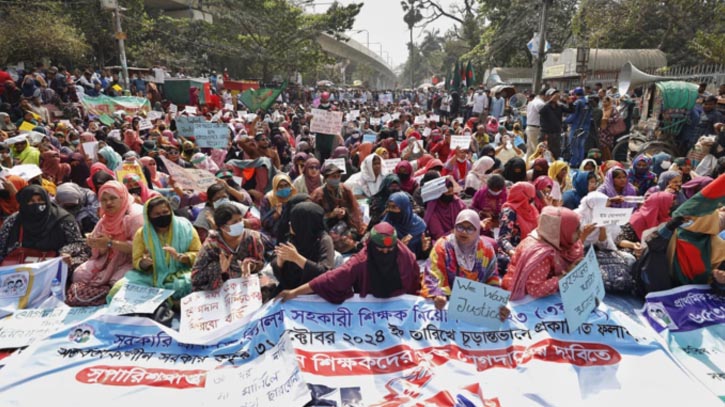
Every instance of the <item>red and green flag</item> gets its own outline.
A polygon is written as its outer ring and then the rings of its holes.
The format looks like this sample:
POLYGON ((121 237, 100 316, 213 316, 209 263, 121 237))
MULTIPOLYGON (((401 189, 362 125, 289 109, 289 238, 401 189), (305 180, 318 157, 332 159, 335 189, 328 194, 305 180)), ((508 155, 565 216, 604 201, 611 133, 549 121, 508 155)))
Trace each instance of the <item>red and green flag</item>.
POLYGON ((287 81, 285 81, 280 88, 271 88, 249 89, 241 94, 240 99, 251 112, 255 112, 258 110, 266 110, 271 107, 282 92, 287 86, 287 81))
POLYGON ((475 75, 471 62, 469 61, 466 68, 466 82, 468 87, 473 86, 475 83, 475 75))

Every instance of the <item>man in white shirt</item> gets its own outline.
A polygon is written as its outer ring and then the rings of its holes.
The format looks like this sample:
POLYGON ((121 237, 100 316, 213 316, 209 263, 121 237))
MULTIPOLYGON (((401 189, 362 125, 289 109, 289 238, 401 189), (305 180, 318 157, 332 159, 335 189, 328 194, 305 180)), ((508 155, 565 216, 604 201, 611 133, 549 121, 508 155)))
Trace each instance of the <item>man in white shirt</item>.
POLYGON ((488 104, 488 98, 480 87, 473 96, 473 100, 472 115, 479 118, 479 123, 483 123, 485 118, 482 116, 488 104))
POLYGON ((525 135, 526 133, 526 148, 527 158, 534 154, 541 133, 540 122, 540 110, 546 103, 546 90, 542 89, 539 93, 527 106, 527 113, 525 135))

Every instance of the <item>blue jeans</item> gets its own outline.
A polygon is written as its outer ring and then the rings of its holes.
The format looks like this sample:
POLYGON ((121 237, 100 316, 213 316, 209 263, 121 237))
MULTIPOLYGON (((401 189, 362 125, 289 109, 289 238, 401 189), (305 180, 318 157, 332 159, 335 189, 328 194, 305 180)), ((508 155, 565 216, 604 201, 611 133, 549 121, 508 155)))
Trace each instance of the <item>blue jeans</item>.
POLYGON ((571 168, 578 168, 584 159, 585 155, 585 146, 586 140, 588 133, 586 132, 579 131, 575 128, 571 128, 569 135, 569 147, 571 152, 571 156, 569 164, 571 168))

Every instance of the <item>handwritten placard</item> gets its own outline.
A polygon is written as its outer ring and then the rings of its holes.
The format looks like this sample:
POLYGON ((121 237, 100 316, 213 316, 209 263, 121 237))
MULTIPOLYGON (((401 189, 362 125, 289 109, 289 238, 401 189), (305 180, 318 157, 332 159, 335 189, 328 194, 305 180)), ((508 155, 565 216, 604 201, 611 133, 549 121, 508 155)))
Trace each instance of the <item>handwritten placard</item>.
POLYGON ((180 136, 187 137, 194 135, 194 124, 198 123, 202 123, 205 121, 203 117, 197 117, 181 116, 176 119, 176 123, 177 131, 180 136))
POLYGON ((239 367, 225 367, 209 370, 207 374, 204 394, 207 398, 207 404, 222 407, 263 406, 289 406, 304 405, 310 398, 310 392, 302 376, 291 341, 288 334, 283 334, 276 345, 268 349, 253 362, 239 367))
POLYGON ((451 150, 455 150, 457 148, 464 150, 468 150, 470 146, 471 142, 471 136, 462 136, 452 135, 450 145, 451 150))
POLYGON ((360 115, 360 110, 351 110, 349 114, 353 119, 357 119, 360 115))
POLYGON ((388 173, 393 174, 394 170, 397 165, 401 160, 400 158, 395 158, 391 159, 384 159, 383 162, 383 166, 384 170, 383 173, 388 173))
POLYGON ((21 178, 26 181, 29 181, 34 178, 42 174, 42 170, 37 165, 33 164, 22 164, 20 165, 16 165, 8 170, 9 175, 17 176, 21 178))
POLYGON ((328 134, 335 135, 340 134, 341 129, 342 129, 343 113, 338 111, 331 111, 320 109, 312 109, 313 118, 310 127, 310 132, 313 133, 328 134))
POLYGON ((45 338, 66 326, 76 324, 90 317, 105 307, 59 307, 51 309, 24 309, 15 311, 11 316, 0 321, 0 349, 26 347, 37 341, 45 338))
POLYGON ((143 131, 144 130, 149 130, 153 128, 153 124, 151 118, 146 118, 148 119, 140 119, 138 123, 139 125, 139 130, 143 131))
POLYGON ((363 135, 363 143, 375 143, 377 139, 377 135, 373 133, 366 133, 364 134, 363 135))
POLYGON ((440 122, 440 116, 438 115, 430 115, 429 120, 429 121, 437 123, 440 122))
POLYGON ((415 125, 423 125, 425 124, 427 119, 426 116, 422 115, 415 117, 414 122, 415 125))
POLYGON ((181 300, 181 314, 179 331, 183 334, 201 333, 212 331, 235 321, 239 320, 260 308, 262 304, 262 298, 259 279, 255 274, 246 278, 228 279, 219 289, 211 291, 200 291, 189 294, 181 300))
POLYGON ((184 110, 186 113, 194 115, 197 114, 197 107, 195 106, 190 106, 186 105, 184 110))
POLYGON ((108 307, 108 313, 114 315, 121 315, 138 313, 145 314, 151 314, 168 298, 174 294, 174 290, 131 284, 124 284, 114 296, 108 307))
POLYGON ((628 223, 634 208, 621 208, 599 207, 593 209, 593 215, 592 222, 597 225, 603 226, 614 225, 622 226, 628 223))
POLYGON ((559 288, 564 308, 566 320, 569 326, 572 331, 576 330, 579 326, 587 320, 590 314, 597 307, 597 300, 602 301, 605 294, 604 285, 599 267, 593 247, 590 248, 585 257, 572 270, 559 280, 559 288))
POLYGON ((173 177, 175 182, 184 190, 191 190, 197 192, 206 192, 207 188, 217 182, 215 176, 208 171, 200 169, 190 169, 184 168, 172 162, 164 157, 161 158, 169 172, 169 175, 173 177))
POLYGON ((176 114, 178 111, 178 106, 172 103, 173 104, 170 104, 168 108, 168 112, 172 114, 176 114))
POLYGON ((423 203, 428 202, 437 199, 446 192, 448 189, 446 185, 446 177, 440 177, 433 180, 428 181, 421 189, 421 196, 423 203))
POLYGON ((163 113, 159 111, 151 110, 153 111, 149 111, 147 115, 147 119, 150 121, 153 121, 159 119, 163 117, 163 113))
POLYGON ((202 148, 217 148, 226 149, 229 141, 229 127, 223 123, 203 122, 205 123, 197 123, 193 124, 193 132, 195 139, 197 145, 202 148))
POLYGON ((329 164, 333 164, 337 166, 341 171, 342 169, 342 174, 346 174, 346 166, 345 159, 343 158, 339 158, 331 159, 333 158, 329 158, 324 161, 324 165, 323 168, 329 164))
POLYGON ((505 307, 509 300, 510 292, 497 287, 492 286, 460 277, 456 277, 453 283, 453 287, 448 306, 448 311, 449 317, 476 325, 494 329, 500 327, 502 322, 499 316, 501 307, 505 307))

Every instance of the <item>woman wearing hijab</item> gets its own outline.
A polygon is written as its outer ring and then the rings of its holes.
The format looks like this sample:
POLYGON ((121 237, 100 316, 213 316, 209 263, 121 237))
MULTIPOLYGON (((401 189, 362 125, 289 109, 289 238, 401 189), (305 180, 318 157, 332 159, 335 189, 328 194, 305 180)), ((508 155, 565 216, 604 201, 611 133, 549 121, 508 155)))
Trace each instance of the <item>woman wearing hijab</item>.
POLYGON ((498 227, 499 218, 504 204, 507 201, 508 195, 505 185, 505 180, 500 174, 494 174, 489 177, 485 186, 477 191, 473 197, 470 207, 478 213, 481 220, 491 219, 491 223, 490 227, 494 228, 498 227))
POLYGON ((381 219, 385 213, 387 203, 390 196, 392 194, 400 191, 400 181, 397 175, 393 174, 389 174, 384 177, 379 190, 375 195, 368 199, 369 211, 370 220, 368 224, 368 229, 380 222, 381 219))
POLYGON ((632 252, 638 257, 642 253, 643 247, 641 243, 643 232, 670 220, 670 213, 675 201, 675 195, 668 192, 656 192, 648 197, 640 208, 631 215, 629 223, 622 226, 620 234, 615 241, 620 248, 628 250, 632 252))
POLYGON ((530 170, 527 173, 529 180, 534 181, 543 175, 548 177, 549 165, 547 160, 543 158, 539 158, 534 160, 530 170))
POLYGON ((71 258, 70 269, 73 270, 88 257, 80 255, 85 252, 83 238, 77 223, 72 215, 52 202, 47 192, 39 185, 28 185, 17 193, 16 198, 19 205, 19 211, 7 217, 0 230, 0 262, 9 263, 15 248, 35 249, 41 252, 54 252, 60 255, 76 255, 71 258))
POLYGON ((60 153, 54 150, 49 150, 41 153, 41 163, 40 167, 44 178, 58 185, 60 185, 68 180, 71 170, 70 165, 66 163, 61 163, 60 153))
POLYGON ((574 188, 563 193, 563 206, 573 210, 579 207, 580 201, 584 197, 590 192, 596 190, 597 186, 595 173, 588 171, 579 171, 574 175, 572 183, 574 188))
POLYGON ((382 164, 382 158, 376 154, 372 154, 365 159, 361 166, 361 171, 358 185, 364 196, 370 198, 379 192, 383 179, 387 174, 383 165, 382 164))
POLYGON ((341 177, 342 182, 345 182, 353 174, 359 172, 359 169, 353 166, 350 157, 350 152, 348 148, 343 146, 338 146, 333 152, 331 158, 334 159, 344 159, 346 172, 341 177))
POLYGON ((274 236, 274 233, 277 228, 284 204, 298 192, 288 175, 284 173, 279 173, 273 179, 273 189, 265 195, 260 206, 260 212, 262 223, 262 231, 269 236, 274 236))
POLYGON ((106 182, 110 180, 115 180, 116 178, 115 173, 107 168, 105 164, 99 162, 93 164, 90 169, 89 176, 86 181, 88 186, 92 191, 97 192, 102 184, 102 182, 106 182))
POLYGON ((417 295, 420 288, 420 271, 414 255, 403 242, 398 239, 394 228, 385 221, 377 225, 371 230, 370 239, 364 244, 364 248, 341 266, 325 273, 305 284, 292 290, 283 290, 278 297, 285 301, 290 300, 300 295, 311 294, 317 294, 329 302, 339 304, 357 293, 363 298, 370 294, 378 298, 388 298, 404 294, 417 295))
POLYGON ((406 192, 412 196, 418 187, 418 183, 413 177, 413 170, 412 166, 409 161, 402 160, 395 166, 394 172, 398 177, 400 181, 400 187, 402 191, 406 192))
POLYGON ((106 166, 109 170, 114 171, 118 170, 122 163, 122 159, 120 155, 109 146, 106 146, 98 150, 98 161, 106 166))
POLYGON ((86 159, 82 154, 78 153, 74 153, 70 155, 69 160, 70 168, 69 181, 76 184, 82 188, 88 188, 87 180, 90 175, 90 169, 88 166, 86 159))
POLYGON ((533 183, 536 191, 536 198, 534 204, 537 210, 541 212, 545 206, 553 205, 553 201, 551 195, 552 190, 554 186, 554 182, 548 176, 544 175, 535 179, 533 183))
POLYGON ((450 177, 446 177, 445 183, 447 191, 438 198, 427 202, 426 205, 424 220, 429 234, 434 241, 450 233, 453 229, 455 225, 455 219, 462 210, 466 209, 466 205, 460 198, 456 192, 456 183, 450 177))
POLYGON ((294 154, 291 167, 289 172, 290 178, 296 181, 298 177, 304 173, 304 166, 309 157, 307 153, 300 151, 294 154))
POLYGON ((570 169, 569 165, 564 161, 559 160, 552 162, 549 168, 548 175, 552 180, 558 184, 559 188, 562 193, 569 190, 573 188, 571 178, 569 173, 570 169))
POLYGON ((676 205, 682 204, 686 199, 682 191, 682 174, 677 171, 666 171, 661 173, 658 179, 657 185, 649 189, 645 195, 645 200, 652 194, 658 192, 668 192, 674 194, 675 196, 676 205))
POLYGON ((519 300, 528 294, 535 298, 544 297, 558 292, 558 282, 572 267, 582 259, 584 254, 582 241, 592 232, 593 227, 586 228, 580 232, 580 223, 579 216, 568 208, 554 207, 544 207, 538 226, 516 249, 503 282, 503 287, 511 292, 510 300, 519 300))
POLYGON ((691 198, 701 190, 714 181, 712 177, 706 176, 700 176, 682 185, 682 191, 686 200, 691 198))
POLYGON ((136 131, 132 129, 126 129, 123 133, 124 138, 123 140, 126 145, 130 150, 134 151, 138 154, 141 154, 141 149, 142 141, 139 137, 136 131))
POLYGON ((430 171, 434 171, 441 172, 443 169, 444 165, 442 161, 436 158, 432 158, 426 161, 422 168, 420 168, 421 163, 420 162, 422 160, 419 160, 419 168, 413 176, 418 177, 422 176, 430 171))
POLYGON ((83 235, 92 232, 99 220, 99 202, 95 194, 90 190, 69 182, 58 186, 55 198, 56 203, 74 216, 80 228, 83 235))
POLYGON ((511 159, 504 165, 503 176, 508 182, 514 183, 526 181, 527 174, 526 173, 526 165, 524 160, 520 157, 516 157, 511 159))
POLYGON ((199 152, 192 156, 190 161, 193 166, 198 169, 205 170, 213 174, 219 171, 219 168, 215 162, 207 155, 203 153, 199 152))
POLYGON ((101 217, 87 240, 87 244, 91 249, 91 255, 90 259, 78 267, 72 276, 72 283, 68 291, 68 305, 75 306, 92 306, 101 305, 106 302, 106 297, 112 286, 133 268, 132 261, 132 243, 133 237, 137 230, 143 226, 143 208, 133 203, 133 199, 123 185, 115 181, 110 181, 102 186, 99 191, 99 195, 101 203, 101 217))
POLYGON ((637 195, 643 196, 649 188, 655 185, 656 175, 651 171, 652 165, 652 159, 645 154, 641 154, 634 159, 631 167, 628 172, 628 181, 637 191, 637 195))
POLYGON ((493 168, 495 161, 490 157, 484 156, 476 160, 465 179, 464 191, 465 191, 467 195, 472 196, 485 185, 489 172, 493 168))
POLYGON ((595 160, 590 158, 588 158, 583 160, 579 168, 579 171, 588 171, 593 172, 596 177, 597 186, 603 182, 604 176, 600 171, 599 166, 595 160))
POLYGON ((435 244, 431 252, 422 279, 420 296, 433 299, 437 309, 443 309, 452 290, 455 279, 459 277, 493 286, 500 286, 501 282, 497 266, 495 249, 480 236, 480 222, 478 214, 472 210, 467 209, 460 212, 456 219, 454 233, 440 239, 435 244))
POLYGON ((672 156, 670 154, 663 152, 659 152, 652 157, 653 164, 652 169, 652 173, 653 171, 658 178, 662 172, 669 170, 673 162, 672 156))
POLYGON ((399 149, 397 143, 394 138, 386 138, 381 141, 380 145, 388 151, 388 159, 400 158, 399 149))
POLYGON ((685 157, 679 157, 674 160, 674 165, 672 169, 678 171, 682 174, 682 184, 690 181, 694 178, 700 176, 692 170, 692 163, 690 159, 685 157))
POLYGON ((383 222, 387 222, 395 228, 397 234, 410 250, 415 254, 417 259, 424 259, 429 248, 430 240, 424 236, 426 225, 422 218, 414 213, 410 195, 402 191, 391 194, 387 202, 386 213, 382 220, 383 222))
POLYGON ((201 242, 195 229, 187 219, 174 215, 170 204, 166 198, 159 196, 148 200, 144 206, 144 220, 143 227, 137 230, 133 239, 133 270, 126 273, 124 278, 118 281, 111 289, 107 298, 108 303, 119 289, 126 284, 134 284, 143 286, 170 289, 174 291, 171 297, 174 302, 178 302, 182 298, 191 292, 191 268, 201 247, 201 242))
POLYGON ((534 186, 527 182, 518 182, 509 190, 507 201, 504 203, 499 220, 499 234, 496 240, 498 245, 499 253, 498 259, 500 269, 505 270, 511 256, 513 256, 515 248, 536 228, 539 212, 534 205, 536 194, 534 186))
POLYGON ((547 162, 547 168, 548 166, 548 162, 546 159, 545 154, 547 151, 547 142, 542 142, 537 145, 535 150, 528 158, 527 163, 529 167, 533 167, 536 161, 543 160, 547 162))
POLYGON ((294 186, 299 193, 311 194, 316 189, 322 185, 321 167, 318 159, 311 156, 304 164, 301 175, 298 176, 294 181, 294 186))
POLYGON ((261 221, 255 217, 249 210, 249 206, 239 202, 230 200, 230 188, 223 183, 219 182, 209 186, 206 191, 206 203, 196 216, 193 224, 199 234, 202 241, 206 238, 208 232, 214 229, 214 210, 224 204, 228 203, 239 208, 243 218, 245 228, 255 230, 262 230, 261 221))
POLYGON ((140 157, 140 161, 143 166, 148 169, 150 177, 151 184, 156 188, 169 188, 170 184, 169 175, 165 173, 158 171, 157 164, 153 157, 140 157))
POLYGON ((625 201, 625 197, 636 197, 637 193, 636 189, 628 181, 627 173, 623 168, 613 167, 607 171, 603 184, 596 190, 601 192, 610 198, 610 202, 609 206, 615 208, 637 208, 637 202, 629 202, 625 201))
POLYGON ((289 227, 291 210, 300 203, 311 201, 309 194, 299 193, 289 199, 283 206, 282 212, 280 216, 274 236, 278 244, 288 242, 291 236, 289 227))
POLYGON ((290 223, 291 237, 289 242, 279 244, 275 249, 275 254, 270 262, 275 276, 279 282, 278 291, 294 289, 309 282, 316 277, 332 269, 335 263, 335 253, 333 240, 326 231, 324 225, 324 210, 318 205, 312 202, 304 202, 297 205, 290 213, 290 223))
POLYGON ((0 177, 0 182, 3 186, 3 189, 0 189, 0 218, 2 220, 19 211, 20 206, 17 200, 17 193, 29 184, 22 178, 15 175, 8 175, 5 177, 0 177))
POLYGON ((224 203, 216 208, 213 213, 214 221, 214 226, 200 250, 191 270, 191 279, 192 291, 207 291, 219 289, 226 280, 247 276, 251 273, 258 273, 264 265, 264 246, 262 238, 259 232, 246 228, 241 210, 236 206, 230 203, 224 203))
POLYGON ((135 202, 142 205, 146 203, 148 200, 160 195, 157 191, 149 190, 147 185, 138 174, 126 174, 122 181, 124 186, 128 189, 129 193, 132 195, 135 202))
MULTIPOLYGON (((590 246, 594 247, 599 266, 604 281, 605 291, 610 292, 625 293, 630 294, 634 292, 635 284, 631 268, 635 260, 634 256, 617 248, 614 239, 619 235, 621 227, 615 224, 604 226, 599 226, 583 241, 585 252, 590 246)), ((580 217, 581 225, 593 224, 594 210, 606 208, 609 201, 608 197, 600 192, 595 191, 590 193, 582 199, 579 206, 575 211, 580 217)))

